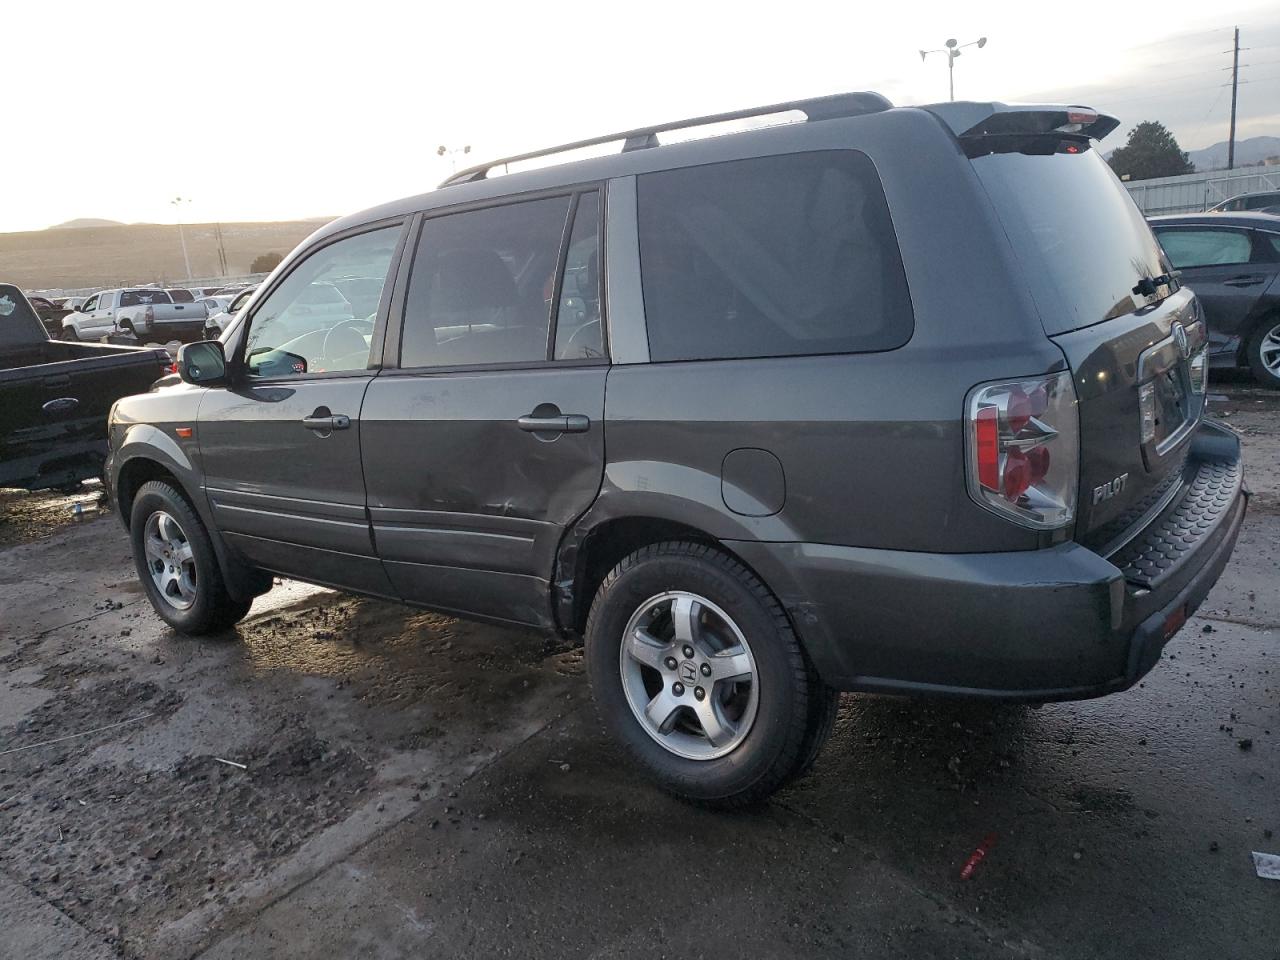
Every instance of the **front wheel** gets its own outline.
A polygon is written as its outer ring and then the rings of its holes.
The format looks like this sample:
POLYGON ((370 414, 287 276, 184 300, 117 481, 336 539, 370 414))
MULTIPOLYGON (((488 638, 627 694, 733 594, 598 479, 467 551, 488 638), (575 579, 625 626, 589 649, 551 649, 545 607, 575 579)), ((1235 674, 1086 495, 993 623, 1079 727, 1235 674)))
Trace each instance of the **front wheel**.
POLYGON ((1275 388, 1280 388, 1280 318, 1273 316, 1257 327, 1246 345, 1246 355, 1253 376, 1261 384, 1275 388))
POLYGON ((157 614, 176 630, 184 634, 199 635, 223 629, 241 620, 248 612, 252 602, 235 600, 227 592, 208 532, 186 498, 171 483, 150 480, 139 489, 131 509, 130 532, 136 568, 142 584, 157 614))
POLYGON ((586 657, 594 695, 604 723, 664 789, 684 799, 723 806, 738 806, 764 799, 807 768, 829 732, 835 697, 814 674, 781 606, 760 580, 736 560, 707 545, 678 542, 649 545, 628 556, 605 578, 594 599, 586 630, 586 657))

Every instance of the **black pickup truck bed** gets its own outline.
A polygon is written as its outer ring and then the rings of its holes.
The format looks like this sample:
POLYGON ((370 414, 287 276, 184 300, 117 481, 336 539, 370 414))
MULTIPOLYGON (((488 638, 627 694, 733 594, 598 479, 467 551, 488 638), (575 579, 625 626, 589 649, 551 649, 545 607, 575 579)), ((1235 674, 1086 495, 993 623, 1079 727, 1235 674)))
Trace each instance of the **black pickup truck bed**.
POLYGON ((14 286, 0 283, 0 487, 46 488, 67 486, 100 475, 106 452, 106 418, 113 403, 121 397, 146 391, 166 370, 171 360, 164 349, 146 349, 52 340, 24 295, 14 286))

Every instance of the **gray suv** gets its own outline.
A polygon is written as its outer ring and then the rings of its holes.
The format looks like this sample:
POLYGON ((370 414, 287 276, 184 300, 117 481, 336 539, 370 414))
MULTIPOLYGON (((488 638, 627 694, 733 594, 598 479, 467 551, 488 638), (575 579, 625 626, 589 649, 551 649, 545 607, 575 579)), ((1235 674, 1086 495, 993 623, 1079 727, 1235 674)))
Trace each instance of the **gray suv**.
POLYGON ((1091 144, 1118 123, 1083 107, 959 103, 900 109, 864 92, 640 129, 474 167, 426 193, 326 225, 281 263, 218 342, 187 345, 179 356, 180 383, 120 401, 110 417, 109 485, 131 537, 140 579, 158 614, 181 633, 209 633, 239 621, 276 574, 467 617, 584 637, 592 689, 606 724, 662 786, 682 797, 726 806, 757 800, 808 770, 832 727, 838 690, 964 695, 1034 702, 1092 697, 1134 685, 1205 596, 1229 558, 1246 508, 1237 438, 1204 418, 1206 325, 1138 211, 1091 144), (755 129, 662 145, 666 132, 746 119, 755 129), (545 165, 551 154, 616 142, 611 156, 545 165))

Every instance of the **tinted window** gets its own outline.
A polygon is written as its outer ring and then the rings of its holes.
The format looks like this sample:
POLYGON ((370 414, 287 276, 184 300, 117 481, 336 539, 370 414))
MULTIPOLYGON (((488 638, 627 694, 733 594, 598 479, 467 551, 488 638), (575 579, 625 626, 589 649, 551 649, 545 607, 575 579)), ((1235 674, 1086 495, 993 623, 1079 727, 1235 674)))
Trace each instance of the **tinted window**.
POLYGON ((1258 236, 1262 242, 1270 248, 1270 255, 1266 258, 1273 263, 1280 258, 1280 234, 1268 233, 1259 233, 1258 236))
POLYGON ((1243 264, 1250 261, 1251 246, 1248 234, 1242 231, 1215 229, 1194 230, 1190 229, 1164 229, 1156 231, 1161 244, 1175 269, 1214 265, 1243 264))
POLYGON ((1253 196, 1246 198, 1242 207, 1247 210, 1258 210, 1267 207, 1280 201, 1280 193, 1267 193, 1253 196))
POLYGON ((172 302, 167 291, 157 290, 141 289, 143 290, 126 290, 121 292, 119 306, 124 307, 142 306, 156 304, 167 304, 172 302))
POLYGON ((184 289, 176 289, 167 291, 173 303, 189 303, 194 302, 195 298, 191 291, 184 289))
POLYGON ((589 193, 580 197, 575 213, 558 305, 554 357, 558 359, 577 359, 598 358, 603 356, 598 234, 599 230, 599 194, 589 193))
POLYGON ((397 225, 344 239, 327 245, 301 262, 254 311, 246 342, 246 367, 250 376, 277 377, 312 373, 363 370, 367 367, 375 317, 354 315, 350 303, 337 292, 336 282, 357 277, 376 281, 380 285, 385 281, 402 228, 397 225))
POLYGON ((0 347, 9 347, 34 343, 47 339, 44 329, 28 302, 18 288, 5 284, 0 284, 0 347))
POLYGON ((1133 293, 1140 280, 1166 274, 1160 250, 1148 226, 1124 187, 1094 149, 1078 153, 1031 154, 1016 152, 994 153, 976 158, 972 161, 1018 256, 1047 332, 1054 335, 1132 312, 1150 301, 1133 293))
POLYGON ((547 359, 549 318, 557 264, 571 198, 556 197, 426 219, 417 247, 407 295, 401 355, 402 367, 506 363, 547 359))
POLYGON ((722 163, 639 176, 638 210, 643 292, 651 357, 658 361, 854 352, 891 349, 910 338, 913 322, 905 277, 880 181, 868 157, 853 151, 807 153, 722 163))

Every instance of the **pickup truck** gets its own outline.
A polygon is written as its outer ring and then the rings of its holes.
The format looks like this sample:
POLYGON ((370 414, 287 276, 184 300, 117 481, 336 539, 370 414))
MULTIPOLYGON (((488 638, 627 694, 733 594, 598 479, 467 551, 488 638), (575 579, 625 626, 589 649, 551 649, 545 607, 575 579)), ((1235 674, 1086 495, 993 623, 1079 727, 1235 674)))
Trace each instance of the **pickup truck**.
POLYGON ((63 340, 99 340, 106 336, 123 334, 130 335, 141 341, 168 342, 174 339, 185 342, 202 339, 205 316, 204 308, 194 303, 174 303, 168 291, 156 288, 122 288, 102 291, 89 298, 79 310, 63 318, 62 324, 63 340))
POLYGON ((146 391, 166 370, 170 362, 166 350, 51 340, 29 301, 16 286, 0 283, 0 487, 71 489, 82 480, 100 476, 107 449, 107 415, 114 402, 123 396, 146 391))

